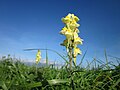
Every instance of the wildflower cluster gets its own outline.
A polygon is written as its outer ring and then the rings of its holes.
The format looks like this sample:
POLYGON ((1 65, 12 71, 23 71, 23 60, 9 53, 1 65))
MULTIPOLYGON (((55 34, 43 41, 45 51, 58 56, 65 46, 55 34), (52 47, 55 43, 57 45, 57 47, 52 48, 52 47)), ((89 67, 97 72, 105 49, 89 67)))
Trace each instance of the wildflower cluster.
POLYGON ((73 14, 69 14, 64 18, 62 18, 62 22, 65 24, 65 28, 64 26, 60 32, 60 34, 65 35, 66 38, 61 45, 66 47, 67 51, 69 57, 74 58, 74 63, 76 63, 76 58, 78 54, 81 54, 81 50, 77 47, 79 45, 77 44, 82 44, 83 39, 81 39, 78 35, 79 31, 80 32, 78 28, 78 27, 81 25, 77 23, 79 20, 79 18, 73 14))

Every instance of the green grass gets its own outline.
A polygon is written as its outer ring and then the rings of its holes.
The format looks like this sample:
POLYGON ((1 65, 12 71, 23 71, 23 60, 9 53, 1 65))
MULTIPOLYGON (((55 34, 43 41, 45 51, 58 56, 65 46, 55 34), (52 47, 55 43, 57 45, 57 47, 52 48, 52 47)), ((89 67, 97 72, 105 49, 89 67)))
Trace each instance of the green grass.
POLYGON ((107 58, 106 63, 104 63, 100 60, 97 60, 95 57, 94 60, 92 62, 88 62, 88 66, 87 66, 84 68, 81 67, 81 64, 83 60, 83 57, 82 59, 79 65, 80 66, 73 67, 72 71, 71 69, 70 71, 65 65, 59 69, 49 66, 49 65, 45 67, 37 67, 37 69, 36 70, 36 66, 28 66, 19 61, 15 60, 14 59, 9 57, 5 58, 5 57, 0 60, 0 90, 119 90, 120 88, 120 66, 119 59, 117 59, 118 61, 118 65, 115 65, 108 62, 107 56, 105 53, 106 60, 107 58), (91 69, 90 67, 94 64, 91 69), (113 67, 115 68, 111 68, 111 66, 113 67))

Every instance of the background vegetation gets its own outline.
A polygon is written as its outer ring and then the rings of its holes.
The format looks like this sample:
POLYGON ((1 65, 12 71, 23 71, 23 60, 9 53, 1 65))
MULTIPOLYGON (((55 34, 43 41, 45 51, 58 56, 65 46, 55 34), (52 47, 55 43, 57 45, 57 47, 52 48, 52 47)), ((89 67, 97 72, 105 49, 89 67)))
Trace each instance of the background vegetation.
MULTIPOLYGON (((74 66, 72 70, 69 69, 66 64, 59 68, 54 67, 54 65, 50 65, 42 67, 36 67, 36 65, 30 66, 26 65, 18 60, 15 60, 9 56, 7 57, 2 57, 0 61, 0 90, 120 90, 120 62, 119 64, 120 59, 118 58, 114 58, 118 61, 118 65, 113 64, 107 60, 106 61, 106 63, 103 63, 102 61, 95 59, 85 67, 81 67, 82 62, 84 57, 82 58, 81 62, 78 66, 74 66), (91 69, 90 67, 94 62, 94 67, 93 65, 91 69)), ((106 58, 107 59, 107 55, 106 58)))

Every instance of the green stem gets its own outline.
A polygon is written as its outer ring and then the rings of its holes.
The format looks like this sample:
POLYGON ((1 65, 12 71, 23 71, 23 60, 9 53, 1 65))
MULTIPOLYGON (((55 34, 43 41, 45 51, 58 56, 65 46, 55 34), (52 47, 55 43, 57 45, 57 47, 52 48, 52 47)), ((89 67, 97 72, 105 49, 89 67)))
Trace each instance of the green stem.
POLYGON ((69 55, 69 65, 70 63, 69 67, 71 71, 72 69, 72 58, 73 60, 72 53, 72 48, 69 48, 68 57, 69 55))
POLYGON ((47 48, 46 51, 46 65, 48 68, 48 57, 47 48))
POLYGON ((37 65, 39 64, 36 64, 36 76, 37 74, 37 65))

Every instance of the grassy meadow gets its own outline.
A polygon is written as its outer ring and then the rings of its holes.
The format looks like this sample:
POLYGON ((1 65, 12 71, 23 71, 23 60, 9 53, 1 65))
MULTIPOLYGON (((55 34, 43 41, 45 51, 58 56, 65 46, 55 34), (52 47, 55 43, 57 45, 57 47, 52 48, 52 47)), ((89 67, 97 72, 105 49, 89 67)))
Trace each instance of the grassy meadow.
MULTIPOLYGON (((57 68, 53 66, 55 65, 48 65, 43 67, 35 66, 37 65, 30 66, 26 65, 18 60, 10 57, 10 56, 6 57, 2 57, 0 61, 0 90, 120 90, 120 62, 119 64, 120 59, 118 58, 115 59, 118 61, 118 65, 115 65, 109 62, 106 62, 104 63, 99 60, 95 59, 85 67, 83 68, 81 65, 84 58, 84 57, 82 58, 81 63, 77 66, 73 66, 72 70, 68 68, 67 64, 63 65, 61 68, 57 68), (92 63, 95 63, 94 66, 93 65, 91 69, 90 66, 94 64, 92 63), (98 65, 95 64, 98 63, 98 65)), ((108 61, 107 59, 106 61, 108 61)))

